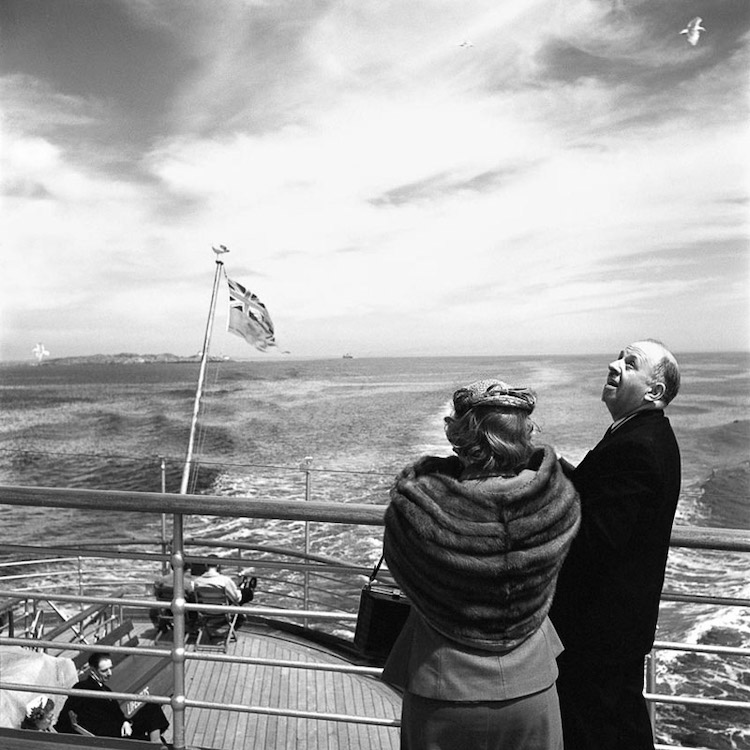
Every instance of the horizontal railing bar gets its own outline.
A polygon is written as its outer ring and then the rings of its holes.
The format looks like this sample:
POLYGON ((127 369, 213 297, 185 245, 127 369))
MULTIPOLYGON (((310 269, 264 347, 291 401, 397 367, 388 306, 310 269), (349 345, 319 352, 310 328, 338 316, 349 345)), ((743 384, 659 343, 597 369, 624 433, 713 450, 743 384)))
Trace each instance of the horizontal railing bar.
MULTIPOLYGON (((73 563, 78 561, 78 556, 77 555, 73 557, 40 559, 38 560, 24 560, 5 562, 0 563, 0 568, 7 567, 17 567, 41 564, 63 562, 69 562, 73 563)), ((42 548, 45 552, 49 552, 49 547, 42 548)))
POLYGON ((750 531, 740 529, 687 526, 674 526, 671 533, 670 545, 680 547, 726 551, 745 552, 750 552, 750 531))
POLYGON ((184 703, 186 707, 202 708, 245 713, 253 713, 294 718, 311 719, 326 721, 345 722, 381 726, 400 727, 400 719, 386 719, 374 717, 365 717, 357 715, 336 714, 288 709, 281 709, 259 706, 247 706, 239 704, 224 704, 212 702, 186 699, 184 703))
POLYGON ((41 692, 61 695, 101 699, 110 699, 157 703, 163 705, 171 705, 171 698, 164 696, 152 695, 148 693, 139 694, 108 691, 103 695, 103 691, 83 690, 75 690, 71 688, 63 688, 55 686, 45 686, 7 682, 0 680, 0 689, 16 692, 26 692, 37 693, 41 692))
MULTIPOLYGON (((297 558, 301 557, 323 563, 345 567, 349 567, 351 563, 331 556, 312 553, 307 553, 302 550, 297 550, 290 548, 244 542, 240 540, 217 539, 212 537, 187 537, 184 541, 184 545, 196 545, 212 546, 223 548, 263 551, 297 558)), ((225 560, 230 558, 221 558, 225 560)))
POLYGON ((170 658, 172 654, 170 650, 153 647, 129 647, 112 645, 92 644, 70 643, 58 640, 42 639, 13 638, 0 636, 0 645, 16 645, 24 647, 31 646, 60 651, 99 652, 105 651, 109 653, 142 655, 166 658, 170 658))
MULTIPOLYGON (((285 466, 273 464, 262 464, 220 460, 212 460, 204 457, 199 460, 200 466, 216 466, 239 467, 249 469, 256 469, 273 470, 304 474, 308 472, 313 473, 345 474, 389 477, 393 474, 384 471, 339 469, 310 466, 285 466)), ((80 459, 85 458, 105 460, 120 459, 141 462, 151 462, 155 464, 162 459, 168 462, 175 462, 181 465, 184 460, 184 456, 164 456, 106 453, 108 454, 56 451, 9 448, 1 447, 0 452, 16 454, 24 456, 33 455, 63 457, 80 459)))
POLYGON ((185 657, 186 661, 209 661, 236 664, 247 664, 317 671, 325 671, 350 674, 360 674, 378 677, 382 676, 383 668, 360 666, 349 664, 338 664, 326 662, 305 662, 289 660, 252 657, 246 657, 224 654, 213 654, 197 652, 186 652, 185 657))
POLYGON ((721 597, 702 595, 697 594, 693 595, 674 592, 662 592, 661 601, 669 601, 687 603, 706 604, 724 606, 733 606, 750 607, 750 599, 733 597, 721 597))
POLYGON ((708 653, 743 656, 750 656, 750 649, 745 648, 702 644, 692 644, 676 642, 659 641, 655 641, 653 645, 653 649, 682 651, 700 653, 708 653))
MULTIPOLYGON (((292 660, 270 659, 222 654, 212 654, 204 652, 185 652, 185 659, 191 661, 205 661, 268 666, 315 671, 324 671, 348 674, 360 674, 378 677, 382 674, 382 668, 323 662, 301 662, 292 660)), ((105 651, 110 653, 127 655, 131 654, 165 658, 171 658, 171 651, 154 647, 134 647, 94 644, 67 643, 58 641, 41 639, 9 638, 0 636, 0 645, 13 645, 28 647, 32 644, 36 648, 52 649, 60 651, 97 652, 105 651)))
MULTIPOLYGON (((386 506, 361 503, 342 503, 296 500, 262 500, 255 498, 105 490, 98 490, 0 485, 0 504, 19 505, 34 507, 57 507, 100 510, 102 506, 111 510, 155 513, 169 513, 211 515, 228 515, 238 517, 330 522, 382 526, 386 506)), ((738 529, 674 526, 671 539, 672 546, 729 551, 750 552, 750 532, 738 529)))
POLYGON ((0 485, 0 504, 34 507, 53 507, 73 509, 98 510, 104 507, 111 511, 190 514, 290 520, 313 521, 382 526, 385 506, 364 504, 295 500, 260 500, 256 498, 124 491, 57 488, 0 485))
MULTIPOLYGON (((222 565, 230 567, 237 565, 247 568, 282 570, 294 570, 304 572, 308 571, 312 573, 333 572, 337 573, 346 572, 363 575, 368 575, 372 568, 365 566, 315 563, 311 564, 271 560, 258 560, 249 558, 231 557, 225 557, 220 559, 222 565)), ((37 551, 47 551, 54 549, 64 552, 76 551, 79 557, 84 559, 113 558, 123 560, 134 560, 144 562, 170 562, 170 555, 166 554, 145 552, 141 553, 129 553, 114 549, 94 548, 80 549, 72 547, 51 547, 42 548, 37 546, 8 544, 0 543, 0 551, 19 553, 31 553, 37 551)), ((185 555, 185 561, 192 563, 204 562, 206 558, 199 555, 185 555)), ((0 580, 6 579, 0 576, 0 580)))
POLYGON ((750 709, 750 702, 683 696, 676 696, 654 693, 644 693, 644 697, 647 701, 659 703, 665 703, 687 705, 696 705, 719 708, 727 708, 750 709))
MULTIPOLYGON (((144 552, 140 553, 128 553, 117 549, 112 544, 109 549, 99 548, 84 548, 61 546, 52 546, 42 547, 31 545, 19 545, 0 543, 0 551, 19 553, 26 553, 55 550, 62 552, 76 552, 76 558, 111 558, 158 562, 167 561, 171 558, 168 554, 144 552)), ((43 560, 34 560, 33 563, 43 563, 43 560)))
MULTIPOLYGON (((206 605, 186 603, 185 609, 189 611, 225 612, 263 616, 292 617, 311 617, 322 619, 356 620, 357 614, 344 612, 325 612, 318 610, 290 610, 253 606, 206 605)), ((5 589, 0 589, 0 596, 11 598, 47 601, 48 600, 78 603, 109 604, 148 609, 154 607, 154 600, 133 599, 59 594, 42 593, 5 589)), ((726 647, 685 644, 683 650, 707 651, 711 648, 721 649, 715 653, 730 653, 742 655, 750 654, 747 650, 726 647)), ((661 646, 654 644, 659 648, 679 650, 679 644, 661 646)))
MULTIPOLYGON (((210 605, 186 603, 184 607, 188 611, 225 612, 273 617, 291 617, 325 619, 357 620, 357 613, 335 612, 329 612, 316 610, 280 609, 271 607, 210 605)), ((118 598, 114 599, 105 597, 56 594, 52 595, 12 590, 0 589, 0 597, 50 601, 80 602, 98 604, 110 604, 138 608, 150 609, 154 607, 154 600, 118 598)))
MULTIPOLYGON (((334 714, 321 714, 313 712, 288 710, 254 706, 244 706, 236 704, 223 704, 187 699, 183 702, 187 706, 241 712, 288 716, 296 718, 309 718, 334 721, 351 721, 388 726, 399 726, 398 720, 374 719, 367 717, 355 717, 356 720, 346 715, 334 714)), ((644 698, 651 702, 685 705, 699 705, 708 707, 750 709, 750 702, 721 700, 715 699, 677 696, 649 693, 644 693, 644 698)), ((108 692, 108 697, 118 700, 135 700, 163 704, 171 704, 171 698, 147 694, 108 692)), ((100 691, 77 690, 52 686, 43 686, 45 692, 62 695, 96 698, 103 698, 100 691)), ((18 692, 29 692, 34 693, 40 690, 41 686, 0 681, 0 689, 18 692)))
POLYGON ((70 577, 72 571, 67 570, 55 572, 49 571, 45 572, 43 571, 21 574, 5 576, 0 576, 0 583, 4 583, 10 581, 19 581, 33 579, 41 577, 47 578, 70 577))
POLYGON ((244 614, 252 616, 277 618, 281 617, 332 620, 357 621, 358 614, 354 613, 298 609, 283 609, 270 607, 214 605, 185 603, 185 611, 198 611, 220 613, 226 612, 244 614))

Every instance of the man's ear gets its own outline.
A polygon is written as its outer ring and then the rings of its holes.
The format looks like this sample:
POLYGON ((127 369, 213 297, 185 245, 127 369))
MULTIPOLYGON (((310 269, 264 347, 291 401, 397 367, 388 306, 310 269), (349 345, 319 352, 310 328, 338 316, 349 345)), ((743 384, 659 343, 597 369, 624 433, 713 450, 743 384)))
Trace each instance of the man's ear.
POLYGON ((650 385, 648 391, 644 395, 645 400, 653 402, 660 401, 663 399, 666 389, 665 383, 655 382, 650 385))

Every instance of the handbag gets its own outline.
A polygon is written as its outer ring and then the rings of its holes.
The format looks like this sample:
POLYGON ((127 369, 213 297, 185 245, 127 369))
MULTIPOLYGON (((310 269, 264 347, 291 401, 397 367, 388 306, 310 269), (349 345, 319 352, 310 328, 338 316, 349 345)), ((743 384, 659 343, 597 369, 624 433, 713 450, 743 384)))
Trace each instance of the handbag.
POLYGON ((361 592, 354 638, 354 645, 366 658, 385 661, 411 610, 411 604, 406 596, 396 587, 379 583, 376 577, 384 558, 382 554, 361 592))

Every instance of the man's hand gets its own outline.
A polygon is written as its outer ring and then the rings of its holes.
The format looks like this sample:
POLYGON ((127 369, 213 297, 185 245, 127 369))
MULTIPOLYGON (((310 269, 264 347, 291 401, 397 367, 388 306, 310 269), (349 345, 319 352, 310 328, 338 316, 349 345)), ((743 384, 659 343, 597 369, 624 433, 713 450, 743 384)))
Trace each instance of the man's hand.
POLYGON ((121 737, 130 737, 132 734, 132 725, 129 721, 125 721, 122 725, 121 732, 121 737))

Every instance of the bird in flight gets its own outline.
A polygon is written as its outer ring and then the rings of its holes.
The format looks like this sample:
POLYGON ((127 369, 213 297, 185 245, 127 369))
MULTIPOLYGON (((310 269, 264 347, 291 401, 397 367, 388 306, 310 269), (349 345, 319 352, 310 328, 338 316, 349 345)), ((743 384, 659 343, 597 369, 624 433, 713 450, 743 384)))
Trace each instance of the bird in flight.
POLYGON ((467 41, 463 41, 457 46, 462 47, 472 47, 474 46, 471 42, 467 41))
POLYGON ((38 342, 32 351, 35 356, 40 364, 45 356, 50 356, 50 352, 45 348, 44 344, 38 342))
POLYGON ((706 31, 706 29, 701 26, 702 21, 702 17, 694 17, 680 33, 686 35, 686 40, 690 45, 695 46, 699 40, 701 31, 706 31))

